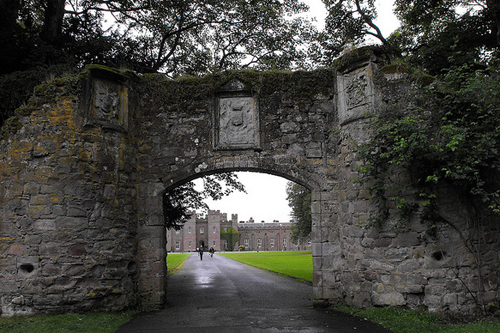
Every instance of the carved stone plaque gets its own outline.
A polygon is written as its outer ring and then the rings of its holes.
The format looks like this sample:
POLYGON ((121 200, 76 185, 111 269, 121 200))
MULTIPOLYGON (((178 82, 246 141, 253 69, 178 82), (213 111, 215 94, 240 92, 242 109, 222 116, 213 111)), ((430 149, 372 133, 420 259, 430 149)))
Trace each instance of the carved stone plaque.
POLYGON ((338 83, 339 119, 342 124, 362 118, 373 112, 374 100, 374 89, 372 81, 372 69, 371 65, 355 70, 351 72, 342 74, 338 76, 338 83))
POLYGON ((112 80, 106 78, 102 78, 96 75, 92 75, 88 82, 86 90, 86 118, 85 125, 98 126, 123 132, 127 131, 128 123, 128 89, 123 83, 112 80))
POLYGON ((219 149, 256 149, 260 148, 258 109, 257 103, 254 97, 246 96, 232 96, 228 97, 218 97, 216 105, 216 114, 215 147, 219 149))

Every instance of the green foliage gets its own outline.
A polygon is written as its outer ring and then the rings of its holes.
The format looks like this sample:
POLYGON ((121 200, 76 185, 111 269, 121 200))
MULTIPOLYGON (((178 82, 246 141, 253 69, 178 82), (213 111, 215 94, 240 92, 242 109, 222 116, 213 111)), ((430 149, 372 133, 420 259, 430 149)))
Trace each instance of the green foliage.
POLYGON ((189 255, 188 253, 173 253, 171 252, 167 254, 167 259, 166 257, 168 275, 171 275, 178 271, 178 270, 182 268, 182 266, 189 255))
POLYGON ((196 191, 194 182, 188 182, 172 189, 164 194, 163 205, 163 209, 165 222, 165 226, 170 229, 180 230, 183 226, 184 222, 188 219, 192 211, 207 211, 209 207, 203 200, 209 197, 213 200, 219 200, 236 190, 246 193, 244 185, 239 182, 236 174, 230 172, 204 176, 203 178, 203 191, 196 191))
POLYGON ((452 185, 469 203, 476 204, 482 203, 495 213, 500 213, 500 188, 498 180, 500 173, 500 79, 498 67, 492 66, 484 70, 475 70, 469 66, 464 65, 450 70, 433 86, 418 89, 408 103, 408 107, 402 112, 389 112, 387 116, 375 118, 374 125, 375 138, 359 150, 367 163, 359 170, 373 182, 372 192, 375 197, 397 201, 396 208, 403 209, 406 203, 399 198, 402 189, 391 188, 388 179, 396 168, 403 168, 409 172, 412 181, 419 189, 417 200, 421 206, 431 208, 438 197, 435 184, 446 183, 452 185))
POLYGON ((375 37, 378 41, 382 43, 384 49, 392 54, 395 50, 391 44, 383 35, 378 26, 373 23, 377 17, 377 13, 374 0, 322 0, 328 12, 328 15, 325 21, 325 30, 321 36, 321 44, 325 57, 324 62, 329 64, 346 50, 350 47, 356 48, 363 44, 367 36, 375 37))
POLYGON ((232 228, 228 228, 227 232, 223 230, 221 230, 221 234, 220 236, 222 241, 227 241, 228 247, 223 250, 233 251, 234 250, 234 246, 238 240, 238 231, 232 228))
POLYGON ((294 65, 301 66, 306 65, 307 48, 297 47, 313 41, 317 32, 311 22, 293 15, 306 11, 308 6, 297 0, 289 0, 278 2, 271 0, 254 1, 242 0, 209 0, 187 1, 159 0, 155 1, 85 0, 66 1, 62 0, 12 0, 10 5, 0 3, 0 12, 4 12, 5 37, 1 40, 13 41, 4 57, 17 65, 17 70, 26 69, 32 62, 41 65, 51 63, 66 63, 81 67, 86 64, 97 63, 115 67, 125 66, 139 72, 154 72, 161 71, 174 75, 184 73, 195 74, 246 67, 273 68, 286 68, 294 65))
POLYGON ((163 72, 172 77, 187 75, 199 76, 218 71, 251 68, 259 70, 270 69, 311 68, 316 50, 317 31, 310 21, 295 15, 304 12, 308 7, 298 0, 275 1, 271 0, 216 0, 181 1, 173 0, 144 0, 132 1, 110 0, 10 0, 0 2, 0 39, 4 48, 0 55, 0 124, 13 114, 13 110, 29 99, 33 87, 43 82, 43 72, 59 75, 54 69, 60 65, 78 72, 89 64, 98 64, 116 68, 125 68, 141 73, 163 72), (15 77, 1 77, 13 73, 15 77))
POLYGON ((293 277, 300 280, 310 282, 312 283, 312 272, 313 268, 312 263, 312 256, 310 251, 282 251, 278 252, 268 252, 250 253, 246 252, 226 253, 220 253, 218 254, 240 262, 256 267, 264 269, 287 276, 293 277))
POLYGON ((500 323, 486 320, 468 323, 456 323, 448 322, 444 318, 432 313, 417 311, 394 307, 375 308, 365 309, 360 309, 349 307, 334 307, 337 310, 358 316, 380 324, 389 329, 395 333, 453 333, 494 333, 500 331, 500 323))
POLYGON ((27 103, 29 97, 31 97, 36 86, 58 75, 62 75, 65 71, 64 66, 52 66, 49 68, 35 68, 30 70, 13 72, 8 74, 0 75, 0 126, 10 117, 14 116, 16 109, 27 103))
POLYGON ((414 66, 421 66, 433 75, 441 73, 443 69, 469 63, 484 64, 491 60, 500 43, 497 36, 500 23, 499 19, 500 13, 498 5, 495 1, 475 1, 451 0, 429 1, 395 0, 395 12, 402 25, 389 39, 390 43, 398 46, 400 53, 405 55, 414 66))
POLYGON ((288 203, 292 210, 292 215, 294 219, 294 222, 291 228, 291 242, 302 242, 309 241, 312 228, 311 211, 311 192, 306 188, 296 183, 288 182, 286 190, 288 203))
POLYGON ((69 332, 79 333, 112 333, 117 331, 120 326, 130 320, 134 313, 129 312, 127 313, 97 313, 75 314, 68 314, 49 316, 13 317, 7 318, 0 318, 0 333, 6 332, 13 333, 25 333, 23 332, 40 333, 69 332))

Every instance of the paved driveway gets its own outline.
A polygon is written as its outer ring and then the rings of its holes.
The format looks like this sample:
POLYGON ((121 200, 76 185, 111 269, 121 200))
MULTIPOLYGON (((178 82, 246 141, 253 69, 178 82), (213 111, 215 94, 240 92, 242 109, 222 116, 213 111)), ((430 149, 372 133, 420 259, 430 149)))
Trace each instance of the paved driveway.
POLYGON ((167 299, 167 306, 161 311, 139 315, 119 329, 117 333, 198 332, 236 333, 243 332, 284 332, 391 333, 379 326, 366 321, 327 309, 313 309, 312 304, 312 286, 292 279, 251 267, 217 255, 212 258, 206 253, 201 262, 197 254, 191 254, 180 271, 168 278, 167 299))

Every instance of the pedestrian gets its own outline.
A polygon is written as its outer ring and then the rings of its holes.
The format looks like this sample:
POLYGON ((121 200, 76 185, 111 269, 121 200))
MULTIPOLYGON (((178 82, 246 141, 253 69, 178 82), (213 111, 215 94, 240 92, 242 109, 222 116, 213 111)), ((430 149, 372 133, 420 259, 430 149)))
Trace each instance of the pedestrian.
POLYGON ((200 246, 199 251, 200 260, 203 260, 203 246, 200 246))
POLYGON ((214 252, 215 254, 215 250, 212 245, 209 250, 210 256, 213 257, 214 252))

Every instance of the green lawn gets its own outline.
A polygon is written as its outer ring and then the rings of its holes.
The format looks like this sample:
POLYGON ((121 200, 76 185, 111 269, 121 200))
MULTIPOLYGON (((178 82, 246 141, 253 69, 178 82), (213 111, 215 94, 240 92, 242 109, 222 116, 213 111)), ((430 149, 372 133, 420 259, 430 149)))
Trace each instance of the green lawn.
POLYGON ((41 315, 29 317, 22 317, 0 318, 0 332, 11 333, 64 333, 112 333, 117 331, 120 326, 130 320, 133 314, 132 312, 120 314, 110 313, 62 314, 64 315, 41 315))
POLYGON ((167 265, 168 275, 174 274, 177 270, 181 269, 184 262, 190 254, 188 253, 168 253, 167 256, 167 265))
POLYGON ((285 251, 281 252, 244 252, 220 253, 218 254, 249 265, 271 271, 287 276, 293 277, 303 281, 312 282, 312 258, 311 251, 285 251))
POLYGON ((375 308, 363 310, 345 307, 338 307, 337 310, 353 314, 380 324, 396 333, 500 333, 500 323, 487 319, 475 322, 464 324, 453 324, 445 321, 436 314, 425 312, 421 312, 398 308, 375 308))

